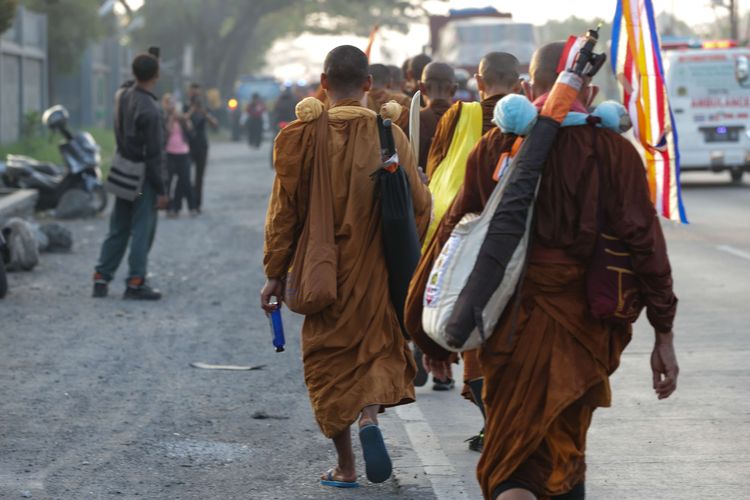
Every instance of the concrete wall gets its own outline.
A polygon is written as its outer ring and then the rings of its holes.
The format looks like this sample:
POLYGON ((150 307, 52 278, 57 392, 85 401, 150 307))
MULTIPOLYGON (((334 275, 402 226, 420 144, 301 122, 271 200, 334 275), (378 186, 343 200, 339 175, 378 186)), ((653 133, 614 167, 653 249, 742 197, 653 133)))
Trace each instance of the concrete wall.
POLYGON ((42 112, 48 104, 47 95, 47 20, 45 15, 28 11, 23 7, 19 7, 13 26, 0 37, 0 143, 12 142, 20 137, 24 116, 30 112, 42 112))

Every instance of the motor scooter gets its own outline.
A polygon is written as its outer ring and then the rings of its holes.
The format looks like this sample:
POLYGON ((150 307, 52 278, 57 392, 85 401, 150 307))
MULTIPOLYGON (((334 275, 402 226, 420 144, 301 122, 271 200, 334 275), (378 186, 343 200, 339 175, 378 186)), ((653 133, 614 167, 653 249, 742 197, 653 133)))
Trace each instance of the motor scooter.
POLYGON ((54 133, 58 132, 64 137, 58 148, 64 162, 63 166, 38 161, 27 156, 17 155, 8 155, 5 164, 0 164, 0 178, 7 187, 34 189, 39 192, 36 209, 40 210, 57 209, 58 216, 62 217, 71 212, 70 207, 75 206, 80 207, 82 199, 93 213, 103 212, 107 204, 107 195, 101 182, 100 165, 101 161, 100 148, 89 132, 72 133, 68 127, 69 113, 62 105, 56 105, 45 111, 42 117, 43 124, 54 133))

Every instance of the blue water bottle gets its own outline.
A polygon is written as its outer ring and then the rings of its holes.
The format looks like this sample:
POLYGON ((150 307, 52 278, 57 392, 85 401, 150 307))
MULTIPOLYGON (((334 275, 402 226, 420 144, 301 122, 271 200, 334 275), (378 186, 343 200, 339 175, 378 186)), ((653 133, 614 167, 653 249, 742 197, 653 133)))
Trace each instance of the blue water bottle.
POLYGON ((271 332, 273 340, 273 344, 277 352, 283 352, 285 349, 285 341, 281 311, 281 306, 276 298, 272 297, 269 302, 270 305, 276 306, 270 315, 271 332))

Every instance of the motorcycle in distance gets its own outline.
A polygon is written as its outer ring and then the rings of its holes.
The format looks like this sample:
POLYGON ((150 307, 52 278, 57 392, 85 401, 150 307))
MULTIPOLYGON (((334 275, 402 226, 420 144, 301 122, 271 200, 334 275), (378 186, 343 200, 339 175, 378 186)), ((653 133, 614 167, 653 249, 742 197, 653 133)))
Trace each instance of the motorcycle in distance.
POLYGON ((63 138, 58 147, 64 162, 63 166, 41 162, 27 156, 15 155, 8 155, 5 165, 0 164, 0 175, 4 184, 9 187, 36 189, 39 194, 36 206, 37 210, 55 209, 58 218, 73 218, 103 212, 107 204, 107 194, 101 181, 100 166, 101 159, 99 146, 89 132, 72 133, 68 127, 69 112, 62 106, 56 105, 45 111, 42 117, 42 123, 54 133, 59 132, 63 138))

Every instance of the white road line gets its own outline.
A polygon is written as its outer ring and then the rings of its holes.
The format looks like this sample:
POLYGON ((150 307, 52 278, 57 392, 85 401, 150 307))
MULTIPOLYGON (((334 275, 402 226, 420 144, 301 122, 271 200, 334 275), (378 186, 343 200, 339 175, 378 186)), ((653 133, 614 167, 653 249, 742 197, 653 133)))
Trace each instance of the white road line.
POLYGON ((744 259, 750 260, 750 253, 733 247, 728 245, 720 245, 716 247, 719 250, 744 259))
POLYGON ((444 452, 440 444, 439 439, 425 418, 417 403, 409 405, 399 406, 396 409, 397 416, 401 419, 412 446, 421 461, 426 475, 438 500, 469 500, 462 479, 458 477, 455 469, 444 452))

